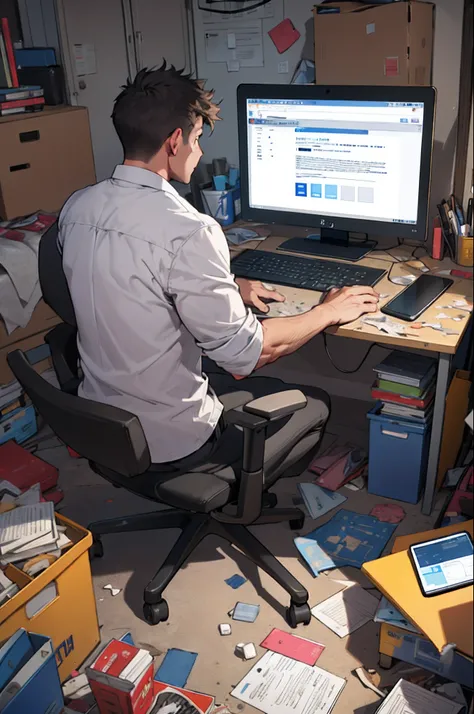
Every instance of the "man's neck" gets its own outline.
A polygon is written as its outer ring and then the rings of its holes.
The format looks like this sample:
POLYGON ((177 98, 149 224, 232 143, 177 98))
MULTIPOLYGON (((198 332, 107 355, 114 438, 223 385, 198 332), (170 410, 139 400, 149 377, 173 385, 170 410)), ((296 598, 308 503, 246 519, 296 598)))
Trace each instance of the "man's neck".
POLYGON ((169 182, 170 179, 169 172, 166 167, 154 165, 154 161, 149 163, 137 160, 125 159, 123 164, 127 166, 131 166, 147 170, 160 176, 169 182))

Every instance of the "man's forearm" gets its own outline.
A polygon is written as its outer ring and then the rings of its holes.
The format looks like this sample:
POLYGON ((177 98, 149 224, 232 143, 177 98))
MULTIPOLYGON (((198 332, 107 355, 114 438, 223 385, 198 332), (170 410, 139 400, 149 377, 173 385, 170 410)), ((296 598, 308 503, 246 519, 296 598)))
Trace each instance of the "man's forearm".
POLYGON ((257 364, 256 369, 275 361, 281 357, 293 353, 305 344, 312 338, 334 323, 334 312, 329 306, 321 305, 308 312, 299 316, 269 319, 262 322, 264 339, 261 356, 257 364))

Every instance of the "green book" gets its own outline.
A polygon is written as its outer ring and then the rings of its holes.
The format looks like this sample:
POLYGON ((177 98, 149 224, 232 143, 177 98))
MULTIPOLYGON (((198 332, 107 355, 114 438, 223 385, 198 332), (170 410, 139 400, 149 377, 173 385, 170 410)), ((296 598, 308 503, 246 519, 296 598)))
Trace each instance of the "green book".
POLYGON ((409 397, 420 397, 426 390, 426 386, 421 387, 416 387, 382 379, 378 379, 378 387, 383 390, 409 397))

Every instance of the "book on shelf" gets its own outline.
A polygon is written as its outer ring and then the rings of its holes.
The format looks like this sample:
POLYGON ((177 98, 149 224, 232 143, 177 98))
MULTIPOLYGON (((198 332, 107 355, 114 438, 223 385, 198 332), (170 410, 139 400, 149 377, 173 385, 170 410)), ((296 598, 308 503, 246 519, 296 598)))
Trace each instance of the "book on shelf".
POLYGON ((19 114, 28 114, 40 112, 44 109, 44 104, 39 104, 41 105, 26 106, 10 107, 12 108, 2 109, 0 107, 0 116, 7 116, 19 114))
POLYGON ((384 360, 374 367, 374 371, 378 374, 379 379, 387 380, 409 386, 420 387, 428 383, 433 376, 436 368, 436 361, 432 358, 396 350, 388 355, 384 360))
POLYGON ((0 88, 6 87, 7 88, 18 87, 18 79, 12 41, 9 26, 8 19, 4 17, 0 17, 0 88))
POLYGON ((44 89, 38 85, 29 85, 12 88, 8 88, 0 86, 0 102, 15 101, 31 98, 44 96, 44 89))
POLYGON ((45 103, 44 96, 40 96, 38 97, 32 97, 24 99, 17 99, 4 102, 0 101, 0 109, 8 109, 22 107, 30 107, 43 105, 45 103))
POLYGON ((430 404, 434 397, 435 390, 431 386, 419 397, 406 396, 402 394, 398 394, 394 392, 386 391, 379 388, 375 382, 372 389, 371 395, 373 399, 380 401, 412 407, 424 409, 430 404))
POLYGON ((377 388, 383 391, 389 392, 407 397, 420 398, 425 394, 425 392, 433 386, 434 380, 430 381, 419 387, 411 386, 385 379, 379 378, 376 384, 377 388))
POLYGON ((429 406, 426 410, 400 406, 388 403, 384 403, 380 409, 380 413, 390 416, 398 417, 411 420, 418 421, 422 423, 427 423, 430 419, 432 414, 433 408, 429 406))

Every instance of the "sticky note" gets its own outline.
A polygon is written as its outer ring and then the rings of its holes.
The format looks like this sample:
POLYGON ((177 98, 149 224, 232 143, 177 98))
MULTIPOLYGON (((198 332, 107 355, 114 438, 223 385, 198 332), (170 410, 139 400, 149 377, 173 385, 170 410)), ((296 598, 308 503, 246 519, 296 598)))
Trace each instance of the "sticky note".
POLYGON ((301 36, 300 32, 295 28, 291 20, 287 18, 277 25, 268 33, 280 54, 288 50, 301 36))

